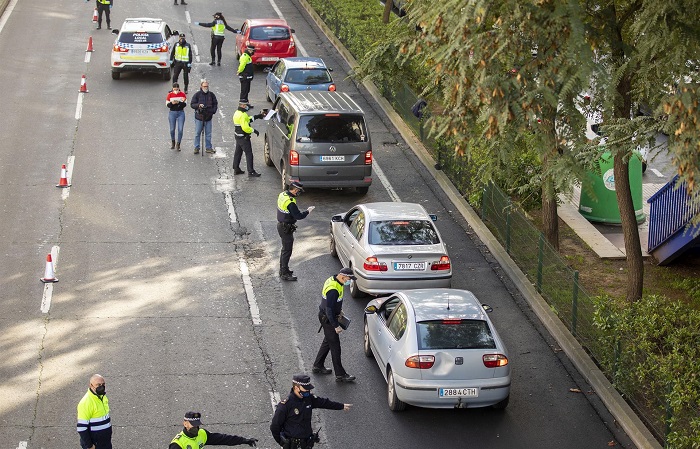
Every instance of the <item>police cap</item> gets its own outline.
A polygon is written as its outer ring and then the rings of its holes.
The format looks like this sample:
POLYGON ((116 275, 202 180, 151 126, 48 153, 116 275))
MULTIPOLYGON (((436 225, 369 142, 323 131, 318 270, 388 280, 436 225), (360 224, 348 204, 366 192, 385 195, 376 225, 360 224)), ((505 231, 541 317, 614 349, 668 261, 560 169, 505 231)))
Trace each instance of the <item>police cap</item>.
POLYGON ((181 33, 180 32, 179 37, 183 38, 186 37, 185 33, 181 33))
POLYGON ((304 191, 302 183, 297 181, 292 181, 289 185, 290 189, 297 189, 303 192, 304 191))
POLYGON ((201 424, 201 413, 197 412, 189 411, 190 412, 186 412, 184 416, 184 420, 189 422, 191 425, 196 426, 200 426, 201 424))
POLYGON ((341 269, 338 274, 340 274, 348 277, 353 280, 356 280, 356 276, 354 274, 353 269, 349 268, 346 267, 341 269))
POLYGON ((297 374, 293 376, 293 383, 302 387, 306 390, 310 390, 314 388, 315 387, 311 384, 311 380, 309 376, 305 374, 297 374))

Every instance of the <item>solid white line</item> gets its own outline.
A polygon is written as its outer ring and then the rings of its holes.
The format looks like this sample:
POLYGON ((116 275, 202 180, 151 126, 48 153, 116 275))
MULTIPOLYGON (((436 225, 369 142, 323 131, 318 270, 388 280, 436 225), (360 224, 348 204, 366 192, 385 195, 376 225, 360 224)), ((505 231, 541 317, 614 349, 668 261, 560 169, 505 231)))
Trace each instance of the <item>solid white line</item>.
POLYGON ((275 0, 270 0, 270 3, 273 8, 277 14, 279 18, 284 19, 286 20, 283 15, 282 13, 274 1, 275 0))
POLYGON ((84 63, 89 63, 91 59, 91 56, 92 52, 86 52, 85 57, 84 63))
POLYGON ((281 400, 280 395, 279 393, 273 390, 269 392, 273 414, 274 414, 277 405, 280 401, 281 400))
POLYGON ((5 10, 5 11, 0 18, 0 33, 4 27, 18 0, 11 0, 7 6, 5 10))
MULTIPOLYGON (((75 157, 73 156, 69 156, 67 160, 66 169, 66 174, 67 178, 69 181, 70 184, 72 180, 72 175, 75 157)), ((65 201, 68 197, 70 193, 70 187, 67 187, 62 189, 62 200, 64 200, 65 201)))
POLYGON ((25 441, 20 441, 17 449, 26 449, 27 447, 27 442, 25 441))
POLYGON ((239 256, 240 268, 243 280, 243 283, 250 309, 253 325, 261 325, 262 323, 260 316, 260 312, 253 289, 248 266, 243 256, 239 256))
MULTIPOLYGON (((294 38, 296 45, 297 46, 302 57, 303 56, 307 58, 308 54, 296 35, 296 33, 294 34, 295 40, 294 38)), ((286 20, 281 11, 273 0, 270 0, 270 3, 273 8, 280 19, 282 19, 286 20)))
POLYGON ((393 188, 384 174, 384 173, 376 162, 373 162, 373 168, 374 172, 380 181, 387 191, 393 202, 401 202, 400 198, 393 188))
MULTIPOLYGON (((53 283, 46 283, 44 287, 40 309, 42 313, 48 313, 50 308, 52 298, 53 288, 53 283)), ((53 246, 51 251, 52 261, 53 261, 54 273, 57 271, 58 257, 60 249, 59 246, 53 246)))
POLYGON ((82 115, 83 99, 84 94, 82 92, 80 93, 79 93, 76 107, 75 118, 76 120, 80 120, 82 115))
POLYGON ((233 205, 231 193, 230 191, 225 191, 224 194, 230 220, 231 223, 236 223, 237 221, 235 210, 233 205))
POLYGON ((658 177, 663 178, 665 177, 661 172, 654 168, 649 169, 658 177))

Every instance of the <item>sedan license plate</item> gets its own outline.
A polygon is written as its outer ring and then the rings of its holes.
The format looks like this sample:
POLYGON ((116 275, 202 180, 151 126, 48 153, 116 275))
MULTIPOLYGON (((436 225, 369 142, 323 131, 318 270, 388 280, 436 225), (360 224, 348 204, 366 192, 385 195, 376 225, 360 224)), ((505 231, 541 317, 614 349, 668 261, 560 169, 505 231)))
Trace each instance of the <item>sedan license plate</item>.
POLYGON ((135 54, 147 54, 151 53, 151 50, 145 49, 132 49, 131 48, 130 53, 135 54))
POLYGON ((426 267, 426 262, 394 262, 393 266, 395 271, 424 271, 426 267))
POLYGON ((278 57, 261 57, 260 60, 263 61, 269 62, 274 61, 276 61, 280 58, 278 57))
POLYGON ((478 397, 478 388, 439 388, 439 397, 443 398, 462 397, 478 397))
POLYGON ((339 156, 321 156, 321 161, 324 162, 344 162, 345 160, 345 156, 341 155, 337 155, 339 156))

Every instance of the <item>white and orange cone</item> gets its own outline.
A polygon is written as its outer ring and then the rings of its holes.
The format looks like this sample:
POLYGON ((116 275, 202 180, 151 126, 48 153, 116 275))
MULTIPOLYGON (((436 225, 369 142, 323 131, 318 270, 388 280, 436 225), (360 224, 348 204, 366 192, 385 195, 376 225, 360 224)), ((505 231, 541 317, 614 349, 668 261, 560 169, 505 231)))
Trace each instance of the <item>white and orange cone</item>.
POLYGON ((98 21, 98 12, 97 8, 94 8, 93 17, 92 19, 93 23, 97 23, 98 21))
POLYGON ((55 276, 52 258, 50 252, 47 256, 46 261, 45 273, 43 278, 40 278, 40 281, 44 283, 54 283, 59 281, 55 276))
POLYGON ((87 47, 86 52, 93 52, 93 40, 91 35, 89 38, 89 39, 87 47))
POLYGON ((62 164, 60 177, 59 184, 56 185, 56 187, 65 188, 70 187, 71 185, 68 181, 67 176, 67 172, 66 165, 62 164))
POLYGON ((79 91, 81 93, 88 93, 88 91, 86 83, 86 75, 82 75, 80 88, 79 91))

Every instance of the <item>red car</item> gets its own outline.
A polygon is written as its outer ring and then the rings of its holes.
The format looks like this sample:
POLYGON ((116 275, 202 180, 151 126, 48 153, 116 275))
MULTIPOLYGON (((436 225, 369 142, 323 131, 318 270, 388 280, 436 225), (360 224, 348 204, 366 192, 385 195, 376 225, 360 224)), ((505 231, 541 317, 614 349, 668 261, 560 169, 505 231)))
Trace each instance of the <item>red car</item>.
POLYGON ((243 53, 248 45, 254 46, 256 50, 252 57, 253 64, 262 65, 271 65, 281 58, 292 57, 297 56, 297 50, 293 35, 294 30, 290 28, 285 20, 281 19, 247 19, 240 29, 240 33, 236 35, 237 58, 243 53))

